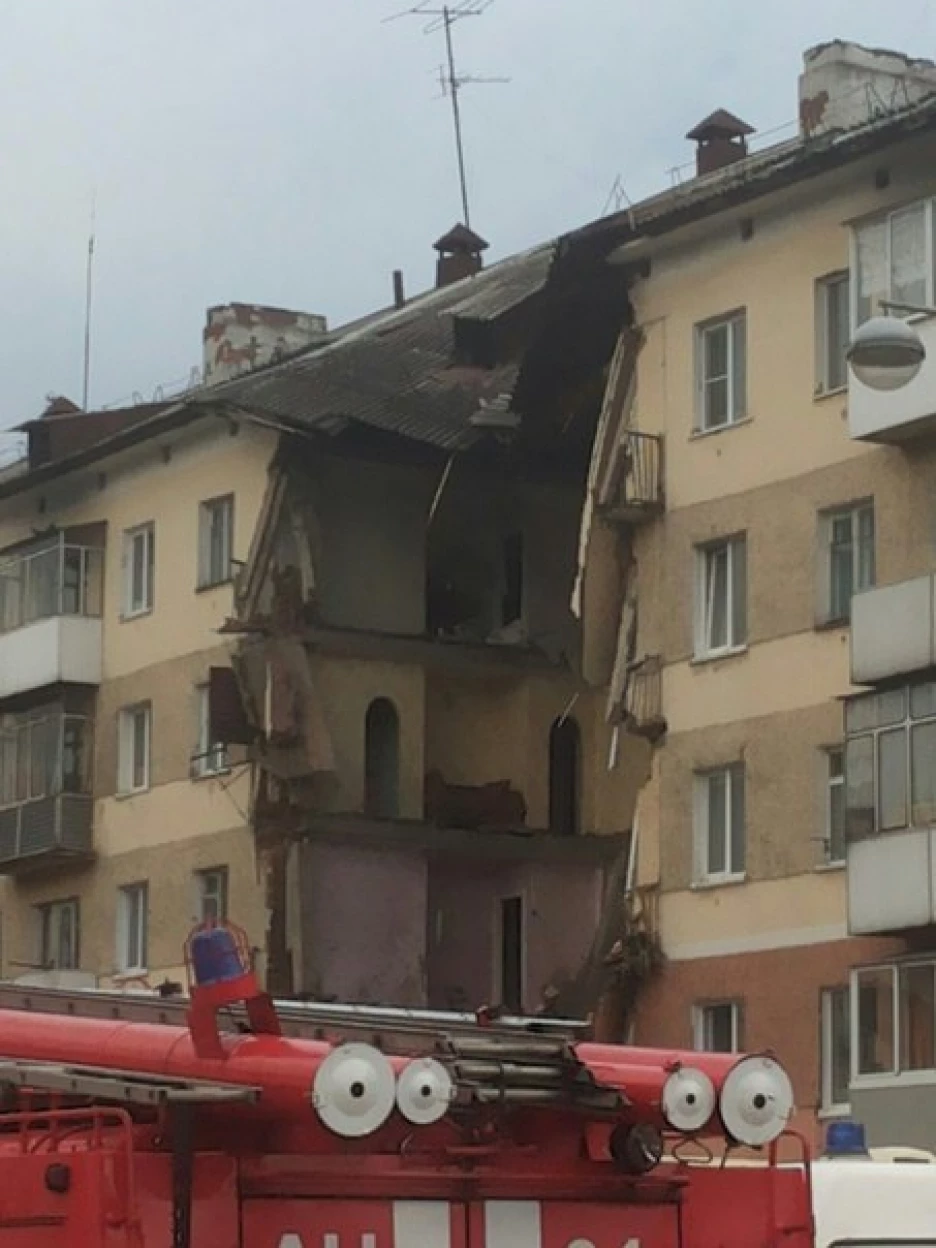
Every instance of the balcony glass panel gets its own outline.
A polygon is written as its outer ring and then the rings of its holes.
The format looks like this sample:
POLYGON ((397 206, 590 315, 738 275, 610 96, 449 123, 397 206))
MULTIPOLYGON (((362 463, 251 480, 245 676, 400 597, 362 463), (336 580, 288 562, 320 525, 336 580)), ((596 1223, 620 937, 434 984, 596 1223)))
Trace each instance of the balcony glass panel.
POLYGON ((97 617, 101 615, 103 578, 103 551, 99 548, 57 542, 49 546, 0 560, 0 634, 55 616, 74 616, 97 617))

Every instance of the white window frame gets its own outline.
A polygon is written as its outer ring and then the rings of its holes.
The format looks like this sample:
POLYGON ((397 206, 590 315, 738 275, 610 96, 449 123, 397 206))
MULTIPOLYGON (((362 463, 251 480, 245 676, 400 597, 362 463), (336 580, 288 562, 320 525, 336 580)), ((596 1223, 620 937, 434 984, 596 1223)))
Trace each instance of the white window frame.
POLYGON ((198 546, 198 566, 197 589, 208 589, 228 583, 233 579, 234 509, 235 497, 233 492, 202 501, 199 505, 198 546), (214 549, 212 543, 213 528, 216 515, 220 515, 223 526, 222 533, 221 567, 214 567, 214 549))
POLYGON ((151 783, 152 716, 152 704, 147 701, 122 708, 118 713, 118 794, 131 795, 148 791, 151 783), (142 762, 143 778, 139 784, 136 780, 136 727, 138 716, 143 718, 144 753, 142 762))
POLYGON ((118 973, 125 976, 143 974, 148 970, 149 885, 145 880, 123 886, 118 890, 117 905, 117 931, 116 935, 117 951, 116 965, 118 973), (135 941, 137 957, 131 957, 131 930, 134 925, 134 910, 136 918, 136 928, 135 941))
POLYGON ((835 1062, 834 1007, 835 999, 845 993, 845 1023, 848 1051, 846 1074, 850 1083, 853 1065, 852 1056, 851 992, 849 983, 831 988, 822 988, 820 996, 820 1114, 825 1117, 846 1116, 850 1113, 850 1099, 847 1094, 845 1101, 839 1101, 834 1098, 833 1071, 835 1062))
POLYGON ((73 897, 43 903, 36 906, 39 929, 39 962, 44 970, 78 970, 80 963, 80 904, 78 898, 73 897), (72 934, 73 960, 67 965, 51 954, 60 948, 62 918, 67 913, 70 917, 72 934))
POLYGON ((851 1086, 860 1088, 930 1086, 936 1084, 936 1066, 921 1068, 903 1068, 902 1061, 903 1048, 901 994, 901 973, 923 967, 936 974, 936 960, 931 956, 909 958, 889 963, 871 964, 854 968, 850 975, 851 1086), (889 979, 890 1042, 893 1059, 889 1068, 873 1071, 861 1070, 862 1048, 860 1026, 862 976, 882 975, 889 979))
MULTIPOLYGON (((923 276, 926 288, 925 295, 920 306, 932 306, 936 297, 936 275, 934 271, 934 229, 936 225, 936 211, 932 197, 895 206, 886 212, 873 215, 854 223, 851 233, 850 248, 850 271, 851 277, 850 306, 851 322, 853 332, 859 325, 860 274, 858 265, 859 251, 859 236, 863 231, 881 226, 885 226, 885 246, 884 265, 887 275, 887 287, 883 297, 889 301, 894 300, 892 253, 893 220, 905 213, 923 208, 924 269, 923 276)), ((885 309, 870 307, 867 319, 886 313, 885 309)), ((914 313, 898 314, 903 319, 910 319, 920 314, 914 313)))
POLYGON ((195 686, 197 722, 197 744, 191 760, 191 773, 193 779, 201 779, 225 774, 230 771, 230 761, 224 743, 217 743, 209 741, 210 719, 210 687, 208 683, 202 683, 195 686))
POLYGON ((716 658, 741 652, 747 648, 748 627, 747 560, 747 534, 739 533, 695 546, 696 571, 695 576, 695 658, 700 659, 716 658), (715 603, 714 598, 715 581, 711 562, 714 556, 723 549, 726 553, 727 563, 725 612, 727 641, 722 645, 711 644, 715 603), (744 610, 744 625, 741 635, 735 635, 735 605, 737 566, 738 560, 743 560, 744 610))
POLYGON ((693 1049, 698 1052, 724 1052, 710 1047, 713 1011, 726 1009, 730 1010, 731 1031, 731 1053, 740 1052, 742 1013, 742 1003, 736 999, 727 1000, 703 1002, 693 1005, 691 1014, 693 1049))
POLYGON ((873 498, 868 498, 820 511, 821 560, 820 623, 845 623, 850 620, 851 602, 846 612, 834 610, 833 597, 833 570, 832 545, 835 521, 846 519, 850 522, 851 534, 853 595, 874 587, 876 580, 876 553, 877 539, 875 507, 873 498), (866 584, 862 584, 863 552, 861 540, 861 517, 869 514, 871 519, 870 581, 866 584))
POLYGON ((695 360, 696 390, 694 431, 698 434, 711 433, 737 425, 747 419, 748 358, 746 309, 737 309, 732 312, 695 325, 695 360), (710 378, 706 373, 706 343, 709 336, 722 331, 726 332, 726 375, 710 378), (722 380, 726 382, 726 419, 717 422, 710 419, 708 397, 709 388, 713 382, 722 380), (743 382, 739 392, 735 362, 740 343, 743 382))
POLYGON ((229 900, 229 870, 226 865, 195 870, 196 905, 197 922, 202 923, 209 920, 222 921, 227 920, 229 900), (213 900, 216 904, 217 913, 209 915, 207 903, 213 900))
POLYGON ((147 522, 124 531, 123 568, 124 591, 123 596, 123 619, 130 619, 152 613, 155 601, 155 522, 147 522), (142 576, 142 595, 137 599, 134 589, 136 553, 139 548, 142 552, 143 563, 142 576))
POLYGON ((828 746, 822 750, 824 823, 823 834, 823 865, 830 868, 844 866, 846 861, 847 821, 845 779, 845 745, 828 746), (834 842, 834 801, 836 794, 840 805, 842 825, 840 853, 837 854, 834 842), (837 772, 833 763, 838 758, 837 772))
POLYGON ((747 808, 746 775, 744 764, 740 762, 697 771, 695 775, 694 802, 695 883, 705 885, 739 882, 746 878, 746 860, 747 808), (725 825, 723 832, 725 843, 725 870, 711 871, 709 865, 709 837, 710 783, 715 776, 723 776, 725 785, 725 825), (740 774, 742 793, 742 840, 744 844, 744 861, 739 867, 733 862, 732 829, 734 814, 734 778, 740 774))
MULTIPOLYGON (((921 794, 916 783, 918 774, 914 767, 914 739, 930 736, 936 724, 936 681, 924 680, 907 685, 856 696, 846 701, 846 745, 845 764, 846 800, 846 836, 857 838, 932 826, 936 820, 934 804, 924 800, 925 784, 921 794), (903 817, 891 821, 882 806, 881 776, 888 748, 896 743, 900 736, 903 795, 903 817), (866 811, 854 801, 855 780, 867 774, 870 768, 872 787, 871 825, 856 821, 855 810, 866 811), (862 761, 857 755, 860 748, 870 755, 862 761)), ((928 753, 926 763, 919 768, 925 778, 931 773, 928 753)))
POLYGON ((846 391, 848 378, 847 363, 843 349, 841 359, 832 360, 834 348, 832 320, 833 292, 845 287, 844 318, 844 332, 849 335, 852 318, 851 278, 848 270, 840 270, 823 276, 816 281, 815 311, 816 343, 816 395, 826 396, 846 391))

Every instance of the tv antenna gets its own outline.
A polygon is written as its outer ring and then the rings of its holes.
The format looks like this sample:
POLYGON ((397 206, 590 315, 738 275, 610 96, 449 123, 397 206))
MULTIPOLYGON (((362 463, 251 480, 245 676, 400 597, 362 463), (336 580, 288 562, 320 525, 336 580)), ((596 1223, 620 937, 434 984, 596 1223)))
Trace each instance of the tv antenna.
POLYGON ((92 197, 90 226, 88 242, 86 273, 84 339, 83 362, 82 409, 87 412, 89 397, 91 343, 92 287, 95 242, 96 204, 96 192, 92 197))
POLYGON ((452 114, 464 226, 470 228, 469 200, 459 96, 461 89, 468 84, 507 83, 510 79, 502 77, 484 77, 458 73, 456 66, 452 28, 460 19, 483 14, 494 0, 456 0, 451 4, 433 8, 433 0, 424 0, 416 6, 392 15, 383 21, 387 22, 406 16, 416 16, 429 18, 423 33, 430 34, 444 31, 447 63, 438 69, 442 94, 450 99, 452 114))

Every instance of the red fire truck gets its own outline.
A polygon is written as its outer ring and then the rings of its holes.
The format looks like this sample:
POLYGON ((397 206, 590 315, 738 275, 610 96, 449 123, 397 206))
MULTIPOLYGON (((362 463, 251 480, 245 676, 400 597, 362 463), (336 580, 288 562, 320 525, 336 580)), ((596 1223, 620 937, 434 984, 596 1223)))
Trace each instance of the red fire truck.
POLYGON ((197 928, 188 941, 189 998, 175 1000, 96 991, 70 993, 11 986, 0 987, 0 1248, 376 1248, 812 1248, 813 1235, 808 1150, 801 1144, 802 1164, 779 1166, 776 1153, 794 1105, 789 1078, 770 1055, 718 1055, 589 1044, 573 1026, 541 1019, 500 1019, 271 1001, 252 975, 244 933, 227 924, 197 928), (760 1150, 761 1164, 739 1167, 711 1165, 712 1151, 760 1150))

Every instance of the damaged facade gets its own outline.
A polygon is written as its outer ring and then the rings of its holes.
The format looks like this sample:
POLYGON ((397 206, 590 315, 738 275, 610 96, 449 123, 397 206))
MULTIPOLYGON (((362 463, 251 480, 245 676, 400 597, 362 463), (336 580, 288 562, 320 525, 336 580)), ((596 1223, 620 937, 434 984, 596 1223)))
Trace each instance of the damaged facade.
POLYGON ((626 861, 634 794, 645 776, 647 746, 637 739, 620 742, 613 768, 603 700, 582 682, 579 626, 569 608, 583 486, 606 370, 622 318, 622 281, 604 266, 567 275, 547 246, 451 285, 440 262, 441 288, 292 363, 219 389, 215 399, 286 427, 229 631, 243 637, 231 673, 214 672, 214 731, 218 739, 247 744, 256 767, 253 819, 268 889, 270 981, 275 990, 328 999, 467 1009, 483 1002, 531 1011, 567 999, 597 936, 609 868, 626 861))
MULTIPOLYGON (((875 313, 881 299, 936 307, 932 242, 936 132, 936 65, 837 43, 809 50, 800 82, 801 132, 795 139, 748 154, 746 124, 721 109, 692 133, 699 145, 697 176, 676 189, 579 232, 567 245, 603 253, 627 275, 632 313, 608 387, 583 518, 576 606, 582 616, 586 676, 610 689, 609 712, 623 724, 643 721, 656 745, 651 777, 638 802, 640 880, 660 885, 660 935, 668 963, 639 1004, 638 1042, 706 1048, 775 1048, 791 1072, 805 1129, 854 1110, 876 1144, 936 1143, 919 1098, 936 1095, 936 965, 927 780, 936 762, 926 742, 930 684, 850 701, 845 734, 842 701, 864 684, 914 685, 909 673, 934 663, 922 640, 931 616, 912 605, 911 584, 926 599, 933 566, 931 416, 936 408, 932 379, 883 396, 864 389, 849 375, 844 354, 853 327, 875 313), (650 497, 640 477, 638 447, 665 444, 661 495, 650 497)), ((929 345, 931 318, 918 326, 929 345)))

